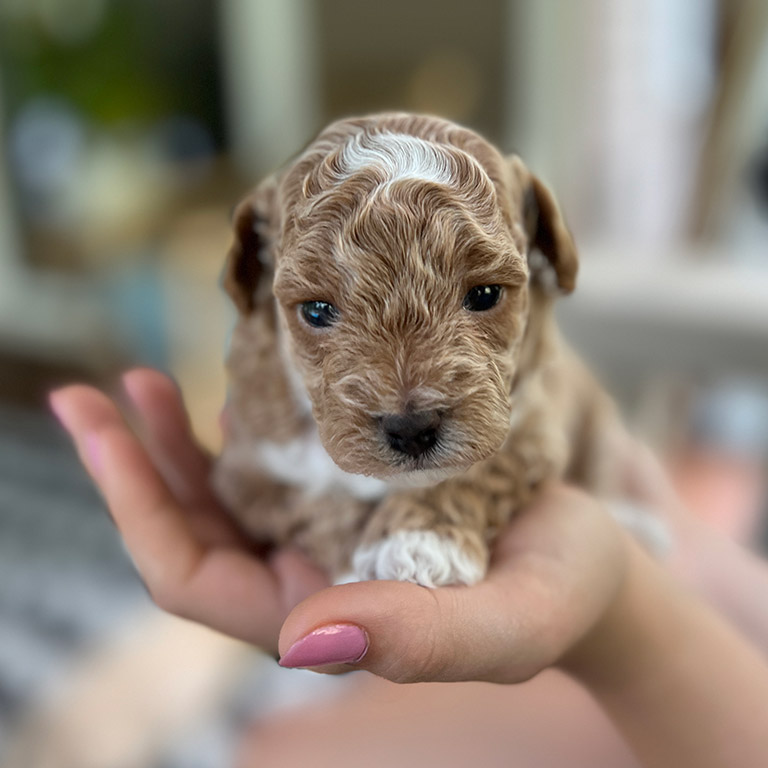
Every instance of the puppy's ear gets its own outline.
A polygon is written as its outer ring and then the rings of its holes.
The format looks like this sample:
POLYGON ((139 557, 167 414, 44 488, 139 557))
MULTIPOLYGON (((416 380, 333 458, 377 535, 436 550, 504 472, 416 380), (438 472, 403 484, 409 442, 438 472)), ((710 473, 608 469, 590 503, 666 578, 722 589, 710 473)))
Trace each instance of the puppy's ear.
POLYGON ((542 283, 546 283, 546 277, 543 273, 549 268, 553 269, 559 291, 566 293, 574 291, 578 266, 578 253, 574 242, 552 193, 538 178, 529 171, 519 157, 512 155, 508 160, 513 183, 518 189, 516 200, 519 206, 517 214, 522 216, 522 223, 528 239, 529 257, 532 279, 542 283), (536 250, 545 257, 546 263, 538 265, 532 255, 536 250))
POLYGON ((244 316, 253 312, 262 297, 270 288, 263 285, 263 279, 272 268, 271 243, 277 185, 275 177, 271 177, 259 185, 256 190, 238 204, 233 214, 234 241, 228 253, 222 276, 222 286, 230 296, 238 309, 244 316))

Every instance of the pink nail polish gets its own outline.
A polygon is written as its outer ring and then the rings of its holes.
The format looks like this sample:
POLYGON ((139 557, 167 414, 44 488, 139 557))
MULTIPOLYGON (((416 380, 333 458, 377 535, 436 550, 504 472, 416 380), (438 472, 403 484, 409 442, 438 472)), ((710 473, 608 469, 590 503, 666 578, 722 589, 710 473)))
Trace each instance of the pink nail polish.
POLYGON ((86 455, 89 467, 93 473, 97 475, 101 472, 102 466, 102 456, 101 449, 98 438, 94 435, 87 435, 84 442, 86 455))
POLYGON ((323 666, 323 665, 359 662, 368 650, 368 637, 361 627, 350 624, 338 624, 319 628, 294 643, 279 661, 280 666, 289 668, 323 666))

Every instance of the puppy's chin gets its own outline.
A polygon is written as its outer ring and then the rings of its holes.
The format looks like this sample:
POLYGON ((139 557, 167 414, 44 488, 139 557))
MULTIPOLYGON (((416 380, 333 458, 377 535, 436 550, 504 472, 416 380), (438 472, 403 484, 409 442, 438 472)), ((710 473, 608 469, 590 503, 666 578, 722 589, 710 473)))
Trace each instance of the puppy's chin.
POLYGON ((386 478, 387 483, 395 490, 417 488, 430 487, 438 484, 450 478, 463 473, 468 467, 463 468, 455 467, 447 467, 445 468, 419 469, 408 471, 402 471, 397 474, 391 475, 386 478))
POLYGON ((400 464, 393 466, 387 466, 373 470, 367 469, 361 473, 359 467, 352 468, 344 470, 353 474, 364 474, 369 477, 383 481, 394 490, 430 487, 438 484, 443 481, 462 474, 470 468, 471 464, 458 466, 438 466, 423 468, 416 467, 409 469, 400 464))
POLYGON ((383 481, 396 489, 430 487, 450 478, 463 474, 475 464, 485 459, 495 451, 491 451, 486 455, 475 454, 471 457, 456 455, 448 457, 431 456, 412 459, 391 459, 372 457, 368 460, 364 460, 365 453, 334 455, 333 451, 328 451, 331 458, 338 467, 349 474, 363 475, 383 481))

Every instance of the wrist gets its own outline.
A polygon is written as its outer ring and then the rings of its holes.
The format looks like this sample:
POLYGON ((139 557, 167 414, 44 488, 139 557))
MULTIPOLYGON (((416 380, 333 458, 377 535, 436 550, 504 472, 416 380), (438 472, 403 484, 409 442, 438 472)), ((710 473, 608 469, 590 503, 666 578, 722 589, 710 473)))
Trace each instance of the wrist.
POLYGON ((675 626, 675 604, 678 599, 678 588, 635 542, 626 538, 627 564, 623 579, 613 598, 602 615, 580 641, 566 653, 559 663, 560 668, 578 680, 594 693, 613 690, 625 690, 652 678, 659 653, 674 654, 677 645, 684 653, 685 639, 680 626, 675 626))
POLYGON ((727 765, 764 766, 768 715, 768 674, 763 657, 714 612, 678 585, 666 570, 650 559, 634 542, 627 542, 627 569, 615 597, 592 628, 561 662, 559 666, 586 687, 636 752, 642 764, 664 766, 695 765, 705 768, 727 765))

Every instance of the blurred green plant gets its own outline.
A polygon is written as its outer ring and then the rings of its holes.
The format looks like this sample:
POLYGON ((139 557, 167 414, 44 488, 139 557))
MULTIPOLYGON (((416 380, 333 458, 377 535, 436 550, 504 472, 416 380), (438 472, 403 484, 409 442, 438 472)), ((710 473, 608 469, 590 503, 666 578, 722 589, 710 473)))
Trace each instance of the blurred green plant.
POLYGON ((11 115, 32 93, 63 98, 92 121, 106 125, 132 120, 151 120, 167 110, 170 97, 168 86, 149 69, 150 60, 143 49, 147 39, 141 34, 140 4, 113 2, 107 4, 99 25, 84 39, 71 41, 55 36, 42 15, 32 12, 3 19, 0 47, 6 105, 11 115))
POLYGON ((218 76, 215 54, 215 2, 209 0, 0 0, 0 59, 6 115, 10 117, 32 94, 64 99, 94 125, 110 128, 122 123, 145 124, 174 113, 194 113, 216 128, 218 76))

